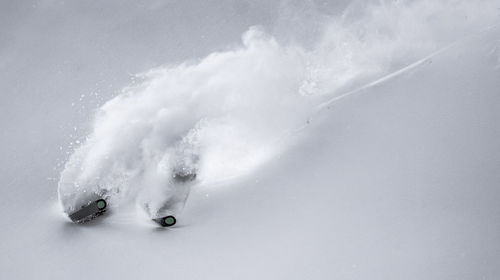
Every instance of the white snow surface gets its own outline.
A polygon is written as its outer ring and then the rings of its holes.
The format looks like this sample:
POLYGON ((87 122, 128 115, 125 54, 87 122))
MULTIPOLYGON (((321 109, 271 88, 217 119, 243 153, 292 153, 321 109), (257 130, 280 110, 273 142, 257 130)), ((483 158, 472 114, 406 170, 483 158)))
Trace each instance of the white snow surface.
POLYGON ((40 1, 5 4, 5 23, 0 31, 9 41, 0 45, 0 67, 4 72, 0 108, 5 135, 0 141, 2 152, 2 214, 0 278, 85 279, 92 277, 119 279, 170 277, 176 279, 497 279, 500 275, 500 175, 500 95, 500 3, 496 1, 424 1, 322 2, 317 1, 247 2, 219 1, 193 4, 153 1, 126 4, 119 10, 114 3, 98 5, 40 1), (106 215, 85 225, 74 225, 65 217, 92 193, 106 193, 111 209, 106 215), (156 227, 149 219, 163 214, 161 208, 173 198, 183 204, 188 191, 187 203, 173 208, 179 224, 169 230, 156 227), (178 184, 171 179, 176 172, 197 173, 195 181, 178 184), (211 41, 193 35, 203 26, 215 26, 202 36, 228 35, 211 41), (185 16, 192 19, 191 25, 179 26, 185 16), (157 39, 177 28, 168 39, 157 39), (26 21, 19 22, 15 14, 21 13, 26 21), (187 45, 199 50, 186 53, 187 45), (75 45, 88 51, 71 50, 75 45), (63 51, 52 51, 57 44, 63 51), (71 140, 69 148, 61 145, 71 140))

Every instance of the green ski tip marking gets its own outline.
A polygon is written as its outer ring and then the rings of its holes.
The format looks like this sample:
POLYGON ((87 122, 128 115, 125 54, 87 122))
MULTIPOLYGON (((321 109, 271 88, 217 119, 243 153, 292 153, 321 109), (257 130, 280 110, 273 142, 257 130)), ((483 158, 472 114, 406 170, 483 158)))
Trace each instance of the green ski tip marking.
POLYGON ((167 216, 164 220, 164 221, 167 226, 171 226, 175 224, 175 218, 170 216, 168 218, 167 216))
POLYGON ((104 200, 101 200, 97 201, 97 207, 100 209, 104 209, 106 206, 106 202, 104 200))

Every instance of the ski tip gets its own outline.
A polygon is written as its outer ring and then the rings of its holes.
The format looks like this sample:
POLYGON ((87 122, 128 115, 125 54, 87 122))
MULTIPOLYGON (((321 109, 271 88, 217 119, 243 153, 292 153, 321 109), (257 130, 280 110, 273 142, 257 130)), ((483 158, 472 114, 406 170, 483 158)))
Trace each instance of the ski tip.
POLYGON ((164 217, 153 219, 156 223, 163 227, 170 227, 175 225, 176 223, 176 218, 173 216, 169 215, 164 217))
POLYGON ((176 182, 184 183, 192 181, 196 179, 196 173, 185 173, 187 174, 179 173, 175 173, 173 177, 176 182))
POLYGON ((78 223, 79 224, 87 222, 103 214, 106 210, 107 204, 106 200, 105 200, 101 198, 86 204, 88 205, 83 206, 78 210, 69 215, 69 217, 74 223, 78 223))
POLYGON ((107 206, 107 202, 103 199, 99 199, 96 201, 96 205, 98 209, 102 211, 103 209, 104 211, 107 206))

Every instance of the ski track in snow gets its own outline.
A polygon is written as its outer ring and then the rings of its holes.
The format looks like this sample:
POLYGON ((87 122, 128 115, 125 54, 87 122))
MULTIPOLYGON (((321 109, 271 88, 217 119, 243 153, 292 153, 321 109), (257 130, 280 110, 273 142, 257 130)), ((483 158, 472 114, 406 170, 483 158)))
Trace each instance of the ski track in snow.
POLYGON ((495 24, 486 28, 478 34, 469 35, 462 39, 456 41, 428 55, 423 58, 416 61, 404 67, 366 84, 351 91, 346 92, 336 96, 318 105, 316 109, 318 112, 330 107, 334 103, 340 100, 370 88, 377 85, 381 84, 408 72, 428 62, 433 58, 442 53, 448 50, 473 38, 477 39, 480 38, 480 35, 499 26, 495 24))
POLYGON ((399 76, 407 72, 416 68, 429 61, 429 60, 454 46, 457 43, 453 43, 411 64, 398 70, 384 76, 371 82, 360 87, 356 89, 339 95, 327 101, 320 104, 315 108, 320 111, 328 107, 334 103, 349 96, 353 95, 362 91, 383 83, 389 80, 399 76))

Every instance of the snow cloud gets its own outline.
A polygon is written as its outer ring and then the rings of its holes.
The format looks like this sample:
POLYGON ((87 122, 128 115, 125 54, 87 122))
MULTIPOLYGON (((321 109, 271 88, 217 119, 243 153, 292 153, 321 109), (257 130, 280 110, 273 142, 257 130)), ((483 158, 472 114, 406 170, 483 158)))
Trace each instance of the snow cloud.
POLYGON ((266 31, 261 27, 251 27, 242 36, 242 44, 229 50, 213 53, 202 59, 158 68, 138 75, 142 82, 124 88, 122 93, 99 108, 94 119, 92 132, 66 163, 59 182, 59 199, 65 212, 70 213, 91 195, 96 194, 107 197, 111 203, 119 204, 125 201, 134 201, 151 216, 159 216, 163 206, 171 200, 181 205, 192 184, 206 186, 252 173, 292 144, 295 138, 288 133, 303 125, 321 102, 403 67, 451 43, 479 32, 498 23, 498 3, 494 1, 381 1, 369 4, 357 2, 338 15, 327 15, 317 11, 319 34, 308 46, 295 42, 284 42, 281 35, 266 31), (190 183, 176 183, 173 177, 180 175, 196 174, 196 180, 190 183))

